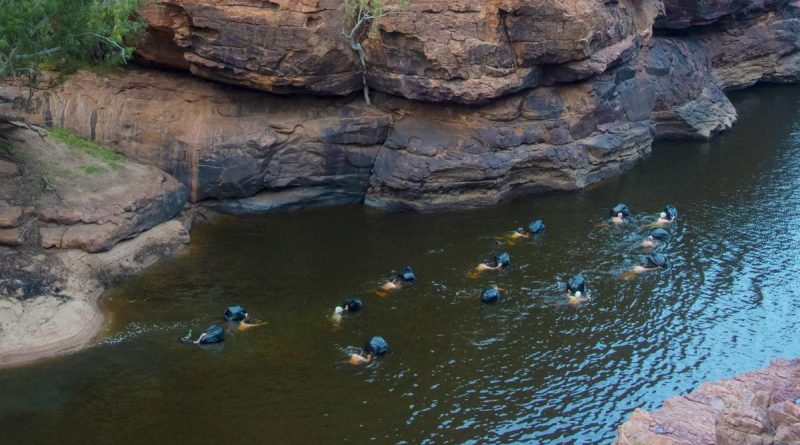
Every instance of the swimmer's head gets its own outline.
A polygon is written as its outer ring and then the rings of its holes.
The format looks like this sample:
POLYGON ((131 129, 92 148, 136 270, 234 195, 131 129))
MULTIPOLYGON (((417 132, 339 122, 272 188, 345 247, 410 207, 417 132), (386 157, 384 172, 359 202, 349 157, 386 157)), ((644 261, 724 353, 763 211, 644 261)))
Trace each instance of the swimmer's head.
POLYGON ((617 217, 621 219, 624 217, 623 212, 622 214, 621 212, 617 214, 617 217))
POLYGON ((582 295, 581 291, 576 291, 575 293, 575 297, 576 297, 580 298, 582 295))
POLYGON ((648 235, 647 240, 652 241, 654 240, 654 237, 652 235, 648 235))
POLYGON ((341 306, 337 306, 334 311, 335 314, 337 315, 341 315, 343 312, 344 311, 342 307, 341 306))
POLYGON ((516 232, 521 233, 525 233, 525 229, 522 227, 518 227, 516 230, 516 232))
POLYGON ((665 212, 661 212, 660 214, 660 218, 666 218, 666 216, 667 216, 665 212))

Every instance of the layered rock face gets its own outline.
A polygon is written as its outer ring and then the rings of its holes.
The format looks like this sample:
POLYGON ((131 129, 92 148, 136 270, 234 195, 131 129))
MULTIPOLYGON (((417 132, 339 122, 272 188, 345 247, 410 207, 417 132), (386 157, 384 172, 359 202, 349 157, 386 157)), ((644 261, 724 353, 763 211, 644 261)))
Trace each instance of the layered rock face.
POLYGON ((777 360, 765 369, 746 373, 729 380, 703 384, 696 390, 684 396, 669 398, 659 410, 648 412, 637 408, 628 421, 619 428, 616 445, 658 444, 663 445, 695 445, 706 444, 735 445, 781 445, 800 444, 800 408, 797 404, 800 393, 800 360, 777 360))
MULTIPOLYGON (((607 66, 623 58, 644 37, 649 36, 661 3, 653 1, 625 0, 602 3, 592 0, 530 2, 519 0, 419 0, 406 7, 388 6, 389 14, 381 19, 378 31, 368 35, 364 44, 370 84, 380 91, 412 99, 472 103, 478 103, 545 83, 570 82, 604 71, 607 66)), ((159 0, 141 12, 151 25, 148 41, 142 45, 138 55, 145 61, 190 71, 201 77, 276 93, 293 92, 344 96, 361 89, 361 66, 341 33, 347 26, 337 0, 271 1, 237 0, 159 0)))
MULTIPOLYGON (((712 2, 646 1, 417 1, 406 7, 393 6, 364 39, 368 68, 365 75, 374 91, 375 107, 367 107, 357 92, 345 97, 280 96, 254 90, 336 96, 356 91, 362 81, 358 63, 340 33, 344 22, 336 1, 165 0, 151 4, 143 12, 150 24, 150 37, 139 49, 139 57, 153 64, 187 70, 202 77, 251 88, 236 89, 151 70, 133 70, 99 79, 89 74, 78 75, 61 87, 38 95, 28 119, 66 128, 118 148, 131 158, 160 167, 188 186, 191 201, 212 200, 218 208, 242 212, 357 202, 388 209, 432 210, 491 204, 518 193, 552 190, 575 190, 620 172, 648 153, 653 139, 668 137, 708 138, 734 124, 736 112, 722 91, 764 81, 795 82, 800 72, 800 1, 722 0, 712 2)), ((21 94, 5 88, 0 96, 21 94)))

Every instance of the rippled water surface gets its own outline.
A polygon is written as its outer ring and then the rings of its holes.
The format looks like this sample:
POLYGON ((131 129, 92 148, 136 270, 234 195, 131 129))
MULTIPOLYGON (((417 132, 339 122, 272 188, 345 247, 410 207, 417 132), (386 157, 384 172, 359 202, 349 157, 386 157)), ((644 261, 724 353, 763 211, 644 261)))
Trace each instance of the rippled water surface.
POLYGON ((82 353, 24 368, 0 371, 0 443, 116 444, 325 443, 610 443, 617 427, 635 407, 655 408, 668 396, 689 391, 703 381, 723 378, 767 364, 771 358, 800 356, 797 278, 800 274, 800 87, 764 87, 734 95, 741 123, 710 143, 660 143, 632 172, 581 193, 528 197, 494 208, 434 215, 384 214, 357 207, 281 215, 221 219, 196 226, 189 252, 115 288, 103 302, 114 318, 100 345, 82 353), (626 201, 634 212, 654 214, 671 202, 682 212, 670 242, 661 248, 672 260, 671 270, 626 281, 618 276, 641 260, 639 225, 613 230, 599 226, 609 205, 626 201), (207 348, 184 346, 175 341, 187 327, 198 331, 217 321, 226 305, 239 302, 269 325, 242 333, 230 331, 223 347, 207 348), (376 332, 390 342, 390 354, 369 367, 347 365, 346 350, 376 332), (382 280, 405 263, 415 266, 419 282, 383 299, 373 293, 382 280), (595 299, 579 308, 564 304, 562 279, 579 271, 585 274, 595 299), (548 227, 543 237, 509 246, 496 238, 535 217, 544 219, 548 227), (479 260, 500 249, 508 250, 514 263, 510 269, 473 279, 466 274, 479 260), (349 295, 365 300, 364 312, 335 325, 327 318, 333 307, 349 295), (477 300, 482 287, 493 280, 510 294, 498 305, 484 306, 477 300))

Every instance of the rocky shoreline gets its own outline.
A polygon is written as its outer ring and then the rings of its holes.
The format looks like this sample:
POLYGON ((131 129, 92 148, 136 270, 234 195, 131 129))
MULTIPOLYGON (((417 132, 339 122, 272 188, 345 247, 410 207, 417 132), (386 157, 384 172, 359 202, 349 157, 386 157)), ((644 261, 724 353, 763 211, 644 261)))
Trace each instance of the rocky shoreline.
POLYGON ((635 410, 628 421, 619 427, 616 445, 656 444, 661 445, 735 445, 800 444, 800 408, 797 404, 800 393, 800 359, 789 360, 777 359, 766 368, 741 374, 728 380, 703 384, 688 394, 667 399, 661 408, 650 412, 639 409, 635 410))

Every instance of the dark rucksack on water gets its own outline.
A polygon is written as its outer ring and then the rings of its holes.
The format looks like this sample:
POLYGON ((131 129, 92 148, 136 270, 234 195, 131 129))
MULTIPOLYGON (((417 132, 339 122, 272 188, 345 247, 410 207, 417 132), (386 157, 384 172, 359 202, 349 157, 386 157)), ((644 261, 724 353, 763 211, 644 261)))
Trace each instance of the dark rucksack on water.
POLYGON ((545 225, 541 219, 538 219, 529 224, 528 228, 530 233, 532 234, 536 234, 541 232, 545 229, 545 225))
POLYGON ((384 355, 388 350, 388 344, 384 338, 379 336, 373 336, 368 340, 363 349, 367 353, 377 356, 384 355))
POLYGON ((663 241, 669 240, 670 236, 669 232, 662 228, 653 228, 649 233, 650 237, 651 236, 655 239, 663 241))
POLYGON ((413 270, 410 266, 405 266, 402 270, 398 277, 402 280, 406 282, 413 282, 416 280, 416 276, 413 270))
POLYGON ((246 315, 246 311, 245 308, 239 305, 229 306, 224 313, 224 317, 226 321, 233 322, 238 322, 244 319, 246 315))
POLYGON ((342 303, 342 307, 346 309, 351 312, 358 312, 362 309, 363 304, 362 300, 358 298, 354 298, 352 299, 347 299, 342 303))
POLYGON ((620 203, 610 209, 610 213, 612 217, 616 216, 620 213, 622 213, 623 217, 629 217, 630 213, 629 209, 627 205, 622 203, 620 203))
POLYGON ((664 207, 664 212, 669 220, 673 220, 678 217, 678 212, 676 207, 672 205, 668 205, 664 207))
POLYGON ((585 294, 585 282, 584 278, 580 275, 576 275, 569 279, 567 283, 567 289, 570 293, 574 294, 574 293, 579 291, 583 294, 585 294))
POLYGON ((483 290, 480 298, 483 303, 494 303, 498 301, 500 297, 500 290, 496 287, 491 287, 483 290))
POLYGON ((511 265, 510 255, 506 252, 502 252, 496 255, 495 255, 494 259, 497 265, 501 265, 499 266, 504 267, 511 265))
POLYGON ((224 332, 223 328, 218 325, 212 325, 202 333, 205 335, 199 343, 200 344, 209 344, 220 343, 224 341, 224 332))
POLYGON ((658 267, 659 268, 664 268, 668 267, 669 263, 667 257, 660 253, 654 253, 649 255, 646 259, 647 267, 650 268, 658 267))

